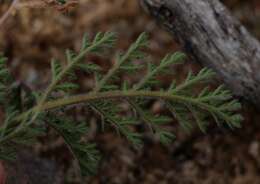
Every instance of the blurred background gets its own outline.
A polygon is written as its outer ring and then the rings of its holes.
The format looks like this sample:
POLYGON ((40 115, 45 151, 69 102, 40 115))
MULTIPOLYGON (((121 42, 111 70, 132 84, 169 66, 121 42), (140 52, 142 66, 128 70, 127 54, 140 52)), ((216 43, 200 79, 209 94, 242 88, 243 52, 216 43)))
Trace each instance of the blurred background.
MULTIPOLYGON (((86 179, 85 181, 92 184, 105 183, 118 184, 125 183, 134 184, 138 183, 151 184, 166 184, 170 183, 193 184, 201 183, 210 184, 257 184, 260 180, 260 149, 259 145, 260 137, 259 113, 249 104, 244 103, 244 117, 243 128, 235 131, 224 130, 214 127, 206 135, 197 130, 188 134, 179 130, 178 126, 173 125, 177 138, 173 145, 166 147, 162 146, 155 139, 147 140, 143 149, 137 151, 111 131, 95 134, 96 125, 99 120, 94 114, 88 114, 93 132, 89 138, 96 141, 104 156, 97 175, 86 179)), ((157 62, 167 53, 182 49, 174 41, 173 37, 163 30, 139 7, 138 0, 79 0, 74 7, 60 7, 49 5, 33 0, 20 0, 17 7, 3 25, 0 25, 0 51, 9 58, 9 66, 16 79, 23 82, 34 90, 43 90, 50 79, 50 58, 64 59, 64 50, 68 48, 79 50, 82 35, 86 32, 93 36, 99 31, 114 31, 118 33, 119 40, 114 51, 125 50, 136 38, 142 32, 148 32, 150 36, 150 44, 147 52, 151 55, 151 60, 157 62)), ((80 183, 79 176, 75 170, 76 164, 60 137, 55 136, 51 130, 46 137, 40 138, 38 143, 30 149, 30 154, 26 151, 21 155, 26 155, 16 162, 8 166, 10 175, 14 177, 12 183, 21 183, 37 177, 37 170, 41 168, 47 170, 45 174, 54 176, 56 183, 80 183)), ((249 30, 254 35, 260 39, 260 0, 255 0, 221 0, 232 12, 249 30)), ((196 71, 202 67, 198 64, 188 60, 183 66, 173 69, 173 73, 178 80, 184 78, 188 70, 196 71)), ((112 60, 107 57, 90 56, 89 59, 107 69, 111 66, 112 60)), ((93 77, 82 76, 79 81, 84 89, 92 88, 93 83, 93 77)), ((11 1, 0 1, 0 10, 1 16, 8 8, 11 1)), ((155 103, 150 109, 158 111, 159 106, 155 103)), ((171 78, 164 78, 165 83, 170 82, 171 78)))

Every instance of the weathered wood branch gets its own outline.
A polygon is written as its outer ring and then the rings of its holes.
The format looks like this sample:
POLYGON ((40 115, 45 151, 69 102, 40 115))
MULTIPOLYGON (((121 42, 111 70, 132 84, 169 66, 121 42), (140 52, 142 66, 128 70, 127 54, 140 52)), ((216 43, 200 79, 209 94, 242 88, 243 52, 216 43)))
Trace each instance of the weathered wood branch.
POLYGON ((260 107, 260 42, 252 36, 239 22, 236 18, 234 18, 224 5, 217 0, 141 0, 142 6, 162 24, 166 28, 173 34, 176 39, 193 58, 206 66, 213 68, 216 72, 222 76, 228 87, 232 89, 236 95, 242 96, 249 100, 259 107, 260 107))

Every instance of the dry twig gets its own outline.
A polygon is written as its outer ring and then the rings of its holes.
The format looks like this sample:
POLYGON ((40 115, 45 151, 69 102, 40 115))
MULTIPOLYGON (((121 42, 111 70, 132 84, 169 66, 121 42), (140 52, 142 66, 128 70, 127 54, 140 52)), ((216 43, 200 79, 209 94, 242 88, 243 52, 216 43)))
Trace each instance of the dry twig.
POLYGON ((3 24, 7 19, 11 13, 12 11, 13 10, 14 10, 19 1, 20 0, 13 0, 12 4, 11 5, 8 10, 4 13, 0 19, 0 28, 1 28, 3 24))

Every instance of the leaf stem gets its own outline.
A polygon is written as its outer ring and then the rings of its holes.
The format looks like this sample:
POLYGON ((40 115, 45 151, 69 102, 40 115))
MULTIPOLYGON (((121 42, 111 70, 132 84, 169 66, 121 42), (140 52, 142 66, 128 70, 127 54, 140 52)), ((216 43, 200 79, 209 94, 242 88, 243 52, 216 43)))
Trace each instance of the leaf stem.
MULTIPOLYGON (((224 116, 224 115, 226 115, 216 108, 206 103, 200 102, 198 99, 175 94, 172 94, 168 92, 156 91, 149 91, 144 90, 140 91, 115 91, 92 93, 82 94, 60 99, 50 101, 43 104, 40 110, 43 111, 47 111, 58 108, 70 105, 89 102, 103 99, 103 100, 107 99, 130 98, 140 97, 147 98, 156 98, 173 101, 177 102, 188 103, 195 105, 205 110, 214 112, 220 115, 224 118, 229 118, 224 116)), ((23 114, 17 118, 21 119, 23 115, 23 114)), ((32 109, 30 111, 34 111, 36 107, 32 109)))
MULTIPOLYGON (((19 121, 23 119, 29 114, 28 112, 36 112, 48 111, 62 107, 81 103, 85 103, 100 100, 112 99, 116 99, 120 98, 124 99, 140 97, 147 98, 156 98, 163 99, 168 101, 172 101, 192 104, 202 109, 207 111, 212 112, 222 117, 225 121, 229 122, 231 120, 230 119, 227 115, 217 108, 210 105, 206 103, 200 102, 198 99, 169 93, 170 92, 152 91, 136 91, 132 90, 130 91, 117 91, 101 92, 95 93, 95 92, 84 94, 76 95, 69 97, 59 99, 46 102, 42 104, 40 109, 39 110, 39 106, 37 106, 22 114, 16 118, 16 121, 19 121)), ((22 128, 17 129, 11 134, 0 140, 0 144, 8 140, 13 137, 23 129, 25 127, 20 127, 22 128)), ((30 124, 26 124, 27 127, 30 124)))

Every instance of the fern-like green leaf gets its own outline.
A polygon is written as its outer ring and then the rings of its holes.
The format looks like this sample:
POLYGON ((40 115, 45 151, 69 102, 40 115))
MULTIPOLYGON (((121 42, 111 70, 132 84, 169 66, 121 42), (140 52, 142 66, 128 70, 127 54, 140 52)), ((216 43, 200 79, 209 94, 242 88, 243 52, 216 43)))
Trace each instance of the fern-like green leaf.
POLYGON ((176 120, 187 133, 197 125, 202 132, 206 133, 209 123, 215 121, 218 126, 227 126, 233 129, 239 127, 243 119, 238 112, 241 108, 240 103, 232 97, 231 92, 222 85, 212 91, 210 87, 201 88, 200 84, 208 81, 215 75, 212 70, 204 68, 195 75, 191 71, 183 82, 177 83, 173 80, 167 89, 152 90, 161 86, 157 76, 171 71, 172 67, 183 62, 185 55, 179 52, 165 56, 158 65, 148 62, 147 67, 143 61, 146 55, 144 51, 148 44, 147 34, 142 33, 126 52, 116 54, 115 61, 110 70, 105 75, 101 67, 85 60, 87 54, 92 53, 101 54, 115 44, 116 36, 113 32, 97 33, 92 41, 85 35, 79 52, 66 50, 67 63, 62 66, 57 60, 52 60, 51 64, 52 80, 46 90, 42 92, 31 92, 32 94, 21 95, 22 87, 17 83, 9 82, 9 74, 4 57, 0 56, 0 105, 4 107, 5 119, 0 129, 0 158, 7 159, 12 158, 17 146, 32 144, 34 139, 45 133, 46 124, 54 129, 63 139, 79 164, 82 173, 87 175, 95 173, 101 156, 95 145, 82 139, 88 132, 88 126, 84 123, 74 122, 66 112, 66 106, 78 104, 85 104, 96 112, 101 117, 102 129, 105 130, 105 125, 110 125, 120 135, 137 147, 142 147, 145 128, 139 131, 139 125, 143 122, 162 144, 169 144, 175 139, 175 135, 170 131, 166 127, 176 120), (94 75, 96 84, 92 91, 81 94, 70 94, 71 89, 76 92, 79 86, 75 82, 77 69, 94 75), (128 81, 119 82, 122 73, 131 74, 142 70, 146 66, 146 74, 135 85, 128 81), (172 112, 172 117, 151 113, 150 104, 155 101, 160 101, 164 109, 172 112), (125 112, 121 107, 122 102, 127 102, 129 112, 125 112), (199 84, 199 88, 193 89, 199 84), (55 116, 51 112, 55 110, 55 116), (57 91, 62 93, 56 95, 57 91))

